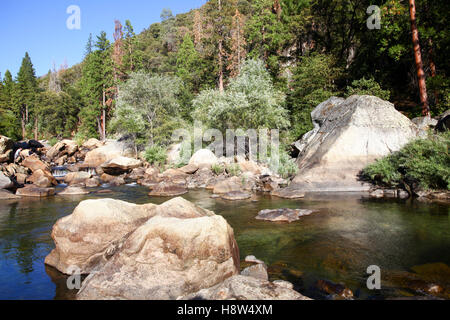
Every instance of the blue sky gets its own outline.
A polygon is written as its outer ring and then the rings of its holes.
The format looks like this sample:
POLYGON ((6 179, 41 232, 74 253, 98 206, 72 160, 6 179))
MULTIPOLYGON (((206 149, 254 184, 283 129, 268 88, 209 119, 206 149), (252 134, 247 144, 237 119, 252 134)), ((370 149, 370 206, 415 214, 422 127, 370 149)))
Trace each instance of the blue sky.
POLYGON ((0 6, 0 27, 2 31, 2 47, 0 51, 0 70, 2 77, 8 68, 15 77, 20 67, 21 61, 26 51, 29 53, 35 68, 37 77, 46 74, 55 61, 56 66, 63 64, 66 58, 68 66, 81 62, 89 34, 98 35, 103 29, 111 40, 114 29, 114 20, 118 19, 124 24, 125 20, 129 18, 137 34, 154 23, 160 21, 160 14, 163 8, 170 8, 174 14, 187 12, 191 9, 200 7, 207 0, 68 0, 2 0, 0 6), (70 15, 65 12, 70 5, 78 5, 81 11, 81 30, 68 30, 66 22, 70 15))

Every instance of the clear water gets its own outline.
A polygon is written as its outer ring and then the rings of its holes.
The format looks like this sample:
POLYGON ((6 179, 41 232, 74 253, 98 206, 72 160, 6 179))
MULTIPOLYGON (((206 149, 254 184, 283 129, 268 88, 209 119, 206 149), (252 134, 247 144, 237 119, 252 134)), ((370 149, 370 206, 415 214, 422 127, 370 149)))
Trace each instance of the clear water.
MULTIPOLYGON (((450 206, 443 204, 425 204, 414 201, 382 200, 368 200, 359 195, 317 195, 299 200, 285 200, 261 195, 256 203, 249 200, 233 202, 210 198, 211 194, 207 191, 192 191, 184 197, 200 206, 224 216, 233 228, 240 250, 241 260, 251 254, 267 263, 271 280, 284 279, 291 281, 300 292, 315 298, 321 298, 314 285, 318 279, 326 279, 345 284, 361 299, 378 297, 387 298, 418 295, 397 281, 382 282, 383 290, 375 293, 366 289, 366 270, 369 265, 379 265, 383 276, 394 274, 410 275, 414 266, 439 262, 445 268, 437 270, 440 283, 450 284, 450 275, 444 265, 450 266, 450 206), (255 217, 260 210, 271 208, 301 208, 318 210, 314 213, 290 224, 256 220, 255 217)), ((65 277, 53 269, 44 266, 44 258, 54 247, 50 234, 56 220, 71 213, 81 200, 95 198, 113 198, 136 203, 163 203, 168 198, 148 198, 148 189, 135 185, 111 188, 112 193, 65 197, 59 196, 46 199, 34 199, 0 202, 0 299, 70 299, 74 293, 65 290, 65 277)))

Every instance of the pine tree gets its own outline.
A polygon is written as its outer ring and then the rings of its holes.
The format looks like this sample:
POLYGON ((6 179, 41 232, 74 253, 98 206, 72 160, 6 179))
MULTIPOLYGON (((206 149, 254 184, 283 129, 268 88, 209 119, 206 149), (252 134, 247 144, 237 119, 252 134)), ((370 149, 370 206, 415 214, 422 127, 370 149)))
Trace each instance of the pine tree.
POLYGON ((3 134, 11 138, 16 139, 20 138, 20 124, 18 120, 18 116, 14 113, 13 100, 13 96, 15 88, 15 84, 12 76, 9 70, 7 70, 1 83, 0 102, 0 134, 3 134))
MULTIPOLYGON (((25 139, 26 135, 26 125, 30 122, 33 111, 36 93, 37 93, 37 84, 34 67, 27 51, 24 58, 23 58, 21 67, 17 76, 17 89, 15 98, 16 106, 18 110, 18 114, 20 114, 22 127, 22 138, 25 139)), ((34 135, 37 140, 37 128, 38 120, 36 115, 35 119, 35 130, 34 135)))
POLYGON ((87 44, 86 43, 85 52, 85 57, 92 53, 93 46, 92 39, 92 33, 90 33, 87 44))

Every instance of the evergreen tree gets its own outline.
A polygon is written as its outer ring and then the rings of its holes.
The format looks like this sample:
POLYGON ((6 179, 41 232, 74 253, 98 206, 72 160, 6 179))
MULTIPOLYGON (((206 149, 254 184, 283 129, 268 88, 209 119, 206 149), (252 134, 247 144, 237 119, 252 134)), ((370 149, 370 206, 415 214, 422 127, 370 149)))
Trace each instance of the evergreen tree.
POLYGON ((93 47, 92 33, 90 33, 87 44, 86 43, 85 52, 85 57, 92 53, 93 47))

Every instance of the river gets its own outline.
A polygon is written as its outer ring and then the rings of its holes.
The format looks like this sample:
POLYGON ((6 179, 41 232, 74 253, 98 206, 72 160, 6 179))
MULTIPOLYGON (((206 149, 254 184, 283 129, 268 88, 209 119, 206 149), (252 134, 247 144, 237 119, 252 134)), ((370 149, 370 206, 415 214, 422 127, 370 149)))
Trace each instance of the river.
MULTIPOLYGON (((422 270, 421 276, 446 283, 450 283, 450 274, 446 273, 450 264, 450 206, 443 204, 433 204, 414 201, 368 199, 359 194, 329 194, 309 196, 299 200, 285 200, 261 194, 256 202, 250 200, 233 202, 211 198, 210 192, 202 190, 188 192, 184 197, 200 206, 223 216, 233 228, 240 249, 241 261, 248 255, 254 255, 268 264, 270 280, 283 279, 293 282, 295 289, 305 295, 315 298, 327 298, 314 287, 318 279, 325 279, 342 283, 353 291, 357 299, 393 298, 420 295, 393 275, 409 276, 415 270, 422 270), (312 214, 290 224, 256 220, 255 217, 260 210, 272 208, 300 208, 317 210, 312 214), (370 264, 380 266, 383 280, 381 290, 371 291, 366 288, 367 268, 370 264)), ((65 289, 65 277, 44 264, 45 257, 54 247, 50 234, 56 220, 71 213, 81 200, 107 197, 140 204, 150 202, 163 203, 168 198, 149 198, 147 188, 135 185, 108 188, 113 192, 106 194, 94 193, 83 196, 57 196, 45 199, 23 199, 19 201, 0 201, 0 299, 72 299, 75 292, 65 289)), ((103 188, 92 189, 97 191, 103 188)))

